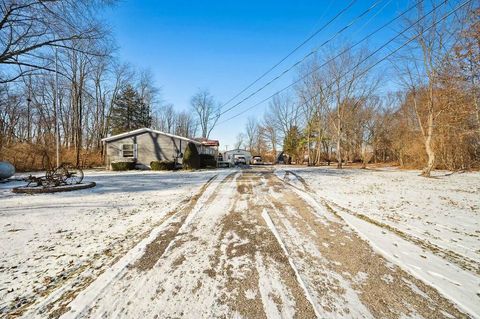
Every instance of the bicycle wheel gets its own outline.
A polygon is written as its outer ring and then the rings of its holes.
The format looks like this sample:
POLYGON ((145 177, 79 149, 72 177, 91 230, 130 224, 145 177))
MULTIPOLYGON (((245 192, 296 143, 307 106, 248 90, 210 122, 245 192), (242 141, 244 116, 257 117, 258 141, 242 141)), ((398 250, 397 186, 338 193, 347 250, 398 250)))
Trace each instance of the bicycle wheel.
POLYGON ((66 168, 64 166, 63 170, 64 182, 69 185, 79 184, 82 182, 84 175, 83 170, 79 168, 70 167, 66 168))

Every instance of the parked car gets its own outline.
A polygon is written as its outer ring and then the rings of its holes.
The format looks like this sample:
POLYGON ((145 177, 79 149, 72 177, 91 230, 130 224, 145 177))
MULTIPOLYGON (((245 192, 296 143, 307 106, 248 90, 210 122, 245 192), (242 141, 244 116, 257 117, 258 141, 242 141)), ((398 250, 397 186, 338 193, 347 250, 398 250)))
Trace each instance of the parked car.
POLYGON ((263 163, 261 156, 254 156, 252 159, 252 164, 255 165, 262 165, 263 163))
POLYGON ((244 165, 246 164, 246 160, 244 156, 235 156, 234 160, 234 164, 236 165, 240 165, 240 164, 244 165))

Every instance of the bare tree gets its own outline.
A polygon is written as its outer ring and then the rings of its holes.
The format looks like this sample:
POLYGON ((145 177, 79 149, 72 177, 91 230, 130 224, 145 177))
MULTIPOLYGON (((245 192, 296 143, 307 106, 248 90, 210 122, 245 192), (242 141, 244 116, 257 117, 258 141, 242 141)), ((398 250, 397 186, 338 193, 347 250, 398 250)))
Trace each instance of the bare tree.
POLYGON ((475 116, 477 123, 477 129, 480 134, 480 8, 476 8, 469 12, 468 11, 466 22, 467 26, 466 29, 460 32, 458 42, 454 47, 456 64, 460 70, 461 76, 464 80, 464 82, 471 92, 471 97, 475 110, 475 116))
MULTIPOLYGON (((435 167, 436 155, 434 144, 436 120, 443 111, 437 97, 436 91, 439 89, 439 73, 445 63, 448 56, 453 53, 455 43, 450 40, 450 35, 458 31, 459 22, 455 19, 447 21, 443 17, 444 11, 450 9, 434 8, 431 14, 417 22, 407 21, 407 24, 412 25, 410 37, 415 39, 409 49, 410 54, 405 62, 403 66, 403 82, 410 93, 410 102, 415 112, 422 137, 424 142, 424 146, 427 157, 427 162, 422 171, 422 176, 429 177, 432 171, 435 167)), ((419 4, 413 18, 416 19, 425 15, 425 9, 423 4, 419 4)))
POLYGON ((275 95, 269 105, 269 107, 265 116, 268 120, 275 128, 277 132, 277 139, 282 140, 286 136, 293 126, 296 126, 298 118, 299 111, 289 94, 285 93, 286 94, 279 94, 275 95))
POLYGON ((259 155, 266 159, 266 155, 268 155, 268 144, 265 132, 265 128, 257 123, 257 130, 256 135, 254 141, 253 149, 256 155, 259 155))
MULTIPOLYGON (((305 133, 307 141, 308 165, 316 164, 320 161, 322 148, 325 148, 325 144, 328 140, 327 136, 329 103, 331 99, 332 89, 327 81, 328 77, 319 66, 319 59, 317 55, 313 58, 302 65, 299 72, 300 79, 300 83, 296 85, 296 92, 301 105, 302 114, 305 125, 305 133), (312 144, 314 144, 315 152, 312 149, 312 144)), ((328 145, 324 151, 328 154, 328 145)))
POLYGON ((115 100, 115 98, 119 93, 121 91, 126 88, 127 85, 133 81, 134 73, 130 65, 126 63, 118 63, 114 61, 111 66, 112 70, 110 70, 111 75, 113 78, 110 83, 106 88, 108 91, 107 95, 108 97, 108 107, 104 128, 102 132, 102 136, 107 136, 110 129, 110 125, 109 121, 115 100))
POLYGON ((211 132, 215 126, 220 116, 220 106, 215 100, 211 93, 207 89, 202 89, 197 92, 191 99, 191 105, 192 109, 197 117, 200 127, 202 137, 208 138, 211 132))
POLYGON ((191 138, 195 137, 197 130, 197 126, 198 126, 194 118, 190 113, 184 111, 177 114, 176 113, 175 126, 176 124, 175 133, 176 135, 183 136, 191 138))
POLYGON ((343 144, 346 139, 345 130, 346 119, 352 111, 353 111, 364 101, 366 97, 371 95, 378 86, 379 80, 370 78, 368 72, 364 72, 368 69, 368 63, 366 63, 368 55, 366 48, 356 52, 350 49, 341 49, 342 54, 337 58, 330 61, 328 65, 328 77, 332 82, 332 104, 333 110, 331 123, 335 131, 336 149, 337 167, 342 169, 343 155, 343 144))
POLYGON ((244 133, 240 133, 236 136, 236 140, 234 145, 234 149, 242 149, 245 143, 245 135, 244 133))
MULTIPOLYGON (((82 48, 72 45, 76 42, 84 40, 97 40, 103 37, 104 33, 93 12, 93 11, 108 1, 84 0, 53 0, 49 1, 29 0, 1 0, 0 5, 0 65, 15 67, 15 72, 10 68, 12 72, 0 74, 0 82, 4 83, 16 80, 22 76, 40 69, 52 71, 54 69, 51 56, 52 48, 65 48, 71 50, 82 50, 82 48)), ((92 54, 88 50, 81 52, 92 54)))
POLYGON ((253 117, 249 117, 245 128, 246 134, 246 146, 247 150, 251 152, 253 151, 255 146, 255 142, 259 133, 259 129, 258 124, 255 118, 253 117))
POLYGON ((147 107, 154 113, 157 108, 161 103, 160 94, 160 88, 156 87, 154 82, 153 74, 150 69, 146 69, 139 72, 138 79, 137 90, 141 98, 147 107))
POLYGON ((380 135, 380 132, 377 132, 381 127, 384 118, 381 115, 381 99, 377 96, 372 96, 367 98, 363 104, 355 114, 358 131, 356 132, 359 139, 359 146, 361 149, 360 153, 362 161, 362 168, 366 168, 368 164, 374 155, 375 147, 374 143, 375 137, 380 135))
POLYGON ((272 161, 275 162, 276 157, 277 153, 277 147, 278 143, 277 136, 277 130, 276 130, 274 125, 268 120, 267 114, 266 114, 263 122, 262 129, 263 137, 268 141, 270 149, 272 161))

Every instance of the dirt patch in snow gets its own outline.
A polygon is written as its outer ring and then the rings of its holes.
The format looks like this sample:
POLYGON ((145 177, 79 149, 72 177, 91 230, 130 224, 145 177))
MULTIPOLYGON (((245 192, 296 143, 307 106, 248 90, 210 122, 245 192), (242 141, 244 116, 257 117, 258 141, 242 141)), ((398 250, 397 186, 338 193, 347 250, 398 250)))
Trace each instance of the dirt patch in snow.
POLYGON ((190 201, 179 211, 172 211, 163 219, 166 220, 172 219, 166 230, 162 232, 150 243, 146 246, 145 253, 135 263, 133 267, 141 271, 146 271, 154 267, 165 251, 170 243, 174 240, 177 235, 179 230, 184 223, 188 215, 207 188, 216 176, 216 174, 206 182, 201 188, 198 193, 191 197, 190 201))
MULTIPOLYGON (((380 227, 420 247, 425 250, 430 252, 455 264, 465 270, 480 275, 480 263, 477 261, 462 254, 447 248, 439 246, 424 238, 419 238, 418 236, 414 236, 389 224, 355 211, 353 211, 324 198, 320 198, 323 205, 336 216, 341 219, 337 212, 337 210, 354 216, 373 225, 380 227)), ((287 174, 292 174, 297 180, 301 182, 304 188, 312 195, 317 196, 315 192, 301 176, 294 172, 290 171, 286 171, 285 180, 289 185, 303 191, 287 180, 287 174)), ((395 223, 401 220, 401 216, 387 215, 385 218, 395 223)), ((449 202, 451 206, 455 206, 452 200, 445 197, 441 197, 449 202)), ((441 238, 433 235, 426 231, 423 234, 429 234, 434 239, 438 240, 441 238)), ((477 235, 468 233, 463 233, 463 235, 471 237, 478 237, 477 235)), ((451 239, 452 243, 458 240, 451 239)), ((455 190, 457 191, 461 191, 465 192, 465 190, 455 190)), ((453 232, 460 234, 457 230, 453 232)), ((474 210, 474 206, 472 206, 472 210, 474 210)), ((426 223, 433 224, 427 221, 426 223)))
POLYGON ((229 306, 232 312, 247 318, 265 318, 272 315, 272 308, 279 314, 301 318, 315 318, 315 313, 312 306, 306 298, 296 279, 294 271, 290 267, 288 258, 262 218, 262 212, 265 207, 265 203, 259 202, 254 193, 254 186, 259 183, 260 177, 252 173, 248 172, 242 174, 237 180, 237 191, 241 196, 237 197, 232 210, 221 220, 222 230, 222 242, 218 245, 216 253, 212 259, 212 268, 208 271, 211 276, 218 276, 225 279, 225 291, 219 300, 229 306), (273 281, 271 290, 263 297, 260 288, 262 280, 273 281), (269 274, 269 278, 264 277, 265 272, 269 274), (275 287, 277 281, 280 287, 275 287))
POLYGON ((407 240, 451 262, 457 264, 461 268, 480 275, 480 264, 474 260, 453 251, 434 244, 426 240, 423 240, 408 234, 392 226, 369 217, 363 214, 354 212, 350 210, 333 203, 329 203, 325 202, 324 205, 329 206, 329 210, 335 213, 335 209, 331 206, 346 212, 372 224, 392 232, 406 240, 407 240))
MULTIPOLYGON (((282 202, 274 198, 270 199, 278 212, 288 212, 287 206, 294 210, 296 214, 283 214, 274 220, 285 235, 288 231, 280 219, 287 218, 292 226, 305 236, 309 236, 308 241, 312 242, 327 262, 322 266, 346 279, 356 291, 360 300, 375 317, 390 318, 398 318, 403 315, 410 316, 420 315, 426 318, 442 318, 447 313, 456 318, 468 317, 458 310, 453 303, 441 296, 436 290, 410 275, 398 267, 391 264, 373 250, 367 242, 362 239, 354 232, 348 229, 343 221, 334 222, 326 219, 322 222, 318 222, 318 217, 306 203, 293 192, 282 186, 282 182, 271 175, 267 177, 270 185, 275 185, 281 196, 282 202), (390 277, 390 283, 381 279, 386 276, 390 277), (414 284, 406 284, 407 281, 414 284)), ((343 290, 336 290, 337 293, 342 294, 343 290)))

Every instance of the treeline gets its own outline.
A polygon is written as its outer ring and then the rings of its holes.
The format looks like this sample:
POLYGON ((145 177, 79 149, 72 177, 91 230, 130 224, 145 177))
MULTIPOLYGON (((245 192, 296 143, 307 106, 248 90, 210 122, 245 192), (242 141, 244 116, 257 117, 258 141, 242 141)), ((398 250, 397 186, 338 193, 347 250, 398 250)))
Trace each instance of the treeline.
MULTIPOLYGON (((434 168, 456 170, 480 167, 480 87, 480 9, 476 3, 462 12, 458 11, 454 18, 442 20, 441 12, 436 12, 413 27, 405 36, 406 41, 411 39, 406 48, 382 64, 387 66, 380 70, 371 68, 379 59, 366 59, 370 54, 368 48, 353 50, 346 44, 324 51, 300 67, 293 90, 274 96, 262 120, 250 118, 243 134, 238 135, 236 147, 244 147, 273 161, 278 150, 283 150, 291 162, 313 165, 335 162, 338 167, 351 162, 358 162, 363 164, 383 162, 396 163, 404 167, 423 168, 423 174, 428 177, 434 168), (394 83, 395 90, 386 88, 384 83, 394 83)), ((419 5, 412 21, 423 14, 424 8, 419 5)))
POLYGON ((205 124, 211 131, 211 124, 215 119, 215 107, 213 97, 205 90, 201 90, 194 96, 207 96, 197 105, 192 97, 192 112, 176 112, 172 105, 164 105, 160 97, 160 91, 154 84, 152 74, 147 70, 137 70, 127 62, 119 60, 115 54, 115 42, 100 18, 102 11, 116 2, 101 0, 56 0, 48 1, 26 0, 1 0, 0 5, 0 159, 12 162, 18 170, 43 169, 47 166, 55 165, 56 138, 60 141, 61 160, 84 166, 97 166, 103 163, 103 144, 101 140, 106 136, 146 126, 185 136, 193 137, 200 131, 203 135, 205 124))
POLYGON ((54 159, 57 132, 60 140, 62 159, 78 165, 94 165, 101 162, 102 145, 101 140, 109 131, 109 122, 117 94, 129 85, 133 86, 148 107, 154 104, 157 91, 153 86, 151 76, 148 72, 135 72, 132 67, 114 57, 114 42, 99 18, 99 13, 113 1, 89 0, 61 0, 47 1, 25 0, 16 1, 6 0, 1 5, 0 41, 1 45, 0 68, 0 159, 11 161, 19 169, 41 169, 46 165, 45 160, 54 159))
MULTIPOLYGON (((403 25, 405 32, 398 40, 398 45, 407 44, 393 56, 382 62, 380 53, 373 56, 368 46, 352 49, 348 42, 325 49, 299 67, 292 90, 275 95, 262 119, 250 119, 235 146, 244 147, 274 162, 278 151, 284 151, 291 162, 314 165, 336 162, 339 167, 350 162, 393 162, 405 167, 419 167, 427 177, 433 168, 467 169, 479 166, 480 158, 480 73, 480 12, 478 0, 473 0, 451 15, 458 2, 447 5, 440 1, 429 15, 421 4, 403 25)), ((110 134, 147 126, 178 135, 209 137, 221 114, 221 107, 208 90, 200 90, 192 97, 190 111, 176 111, 173 106, 164 104, 148 70, 139 71, 115 57, 115 43, 99 17, 102 11, 115 1, 95 0, 2 0, 0 7, 0 160, 9 160, 20 170, 44 169, 46 159, 54 159, 56 140, 59 136, 62 160, 85 166, 102 165, 102 139, 110 134)))

